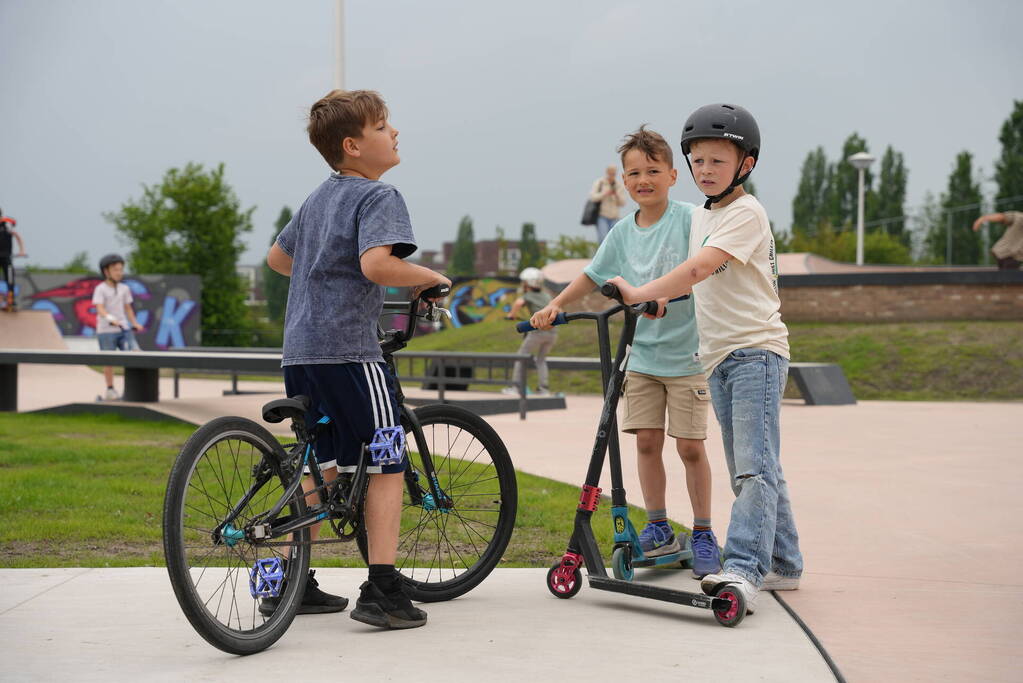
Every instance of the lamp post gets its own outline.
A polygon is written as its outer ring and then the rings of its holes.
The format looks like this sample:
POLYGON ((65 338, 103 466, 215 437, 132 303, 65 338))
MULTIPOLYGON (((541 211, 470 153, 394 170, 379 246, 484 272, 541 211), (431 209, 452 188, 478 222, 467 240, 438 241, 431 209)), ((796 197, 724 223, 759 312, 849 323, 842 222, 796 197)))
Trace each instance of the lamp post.
POLYGON ((335 89, 344 90, 344 0, 335 0, 335 63, 333 83, 335 89))
POLYGON ((847 160, 852 166, 858 170, 858 208, 857 227, 856 260, 856 265, 863 265, 864 259, 864 248, 863 244, 864 236, 864 206, 865 184, 865 170, 875 161, 875 157, 865 152, 859 152, 850 156, 847 160))

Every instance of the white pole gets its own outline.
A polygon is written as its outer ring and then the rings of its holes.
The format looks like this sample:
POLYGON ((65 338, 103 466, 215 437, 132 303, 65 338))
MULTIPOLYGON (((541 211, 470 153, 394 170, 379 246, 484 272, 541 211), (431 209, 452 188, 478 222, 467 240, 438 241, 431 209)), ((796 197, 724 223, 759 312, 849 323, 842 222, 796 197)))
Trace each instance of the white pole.
POLYGON ((335 17, 336 21, 335 48, 334 81, 334 88, 344 90, 344 0, 335 0, 335 17))
POLYGON ((858 168, 858 210, 857 231, 856 254, 856 265, 864 265, 864 197, 865 193, 864 182, 865 168, 858 168))

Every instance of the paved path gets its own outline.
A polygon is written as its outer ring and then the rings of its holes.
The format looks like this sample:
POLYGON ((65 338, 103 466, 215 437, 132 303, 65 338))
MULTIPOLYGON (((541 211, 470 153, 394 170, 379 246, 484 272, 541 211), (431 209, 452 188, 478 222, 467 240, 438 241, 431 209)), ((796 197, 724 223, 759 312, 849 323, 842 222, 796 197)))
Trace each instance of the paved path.
MULTIPOLYGON (((193 631, 176 603, 164 568, 0 570, 0 639, 4 649, 3 680, 111 680, 236 681, 297 680, 323 676, 355 681, 421 681, 428 683, 627 680, 766 681, 815 683, 834 679, 808 639, 776 602, 765 595, 759 611, 734 630, 718 626, 709 612, 658 603, 639 604, 636 599, 585 589, 569 602, 554 597, 544 588, 545 569, 500 569, 461 600, 425 605, 431 618, 426 628, 383 633, 350 619, 346 614, 300 616, 275 647, 251 657, 230 656, 208 645, 193 631)), ((365 569, 319 569, 316 575, 322 586, 353 596, 365 575, 365 569)), ((663 580, 680 581, 681 573, 654 572, 663 580)))
MULTIPOLYGON (((808 406, 786 400, 783 407, 783 464, 790 484, 807 567, 801 590, 783 595, 816 633, 849 681, 1022 680, 1023 663, 1018 638, 1023 626, 1023 582, 1013 570, 1023 562, 1023 498, 1017 494, 1023 475, 1018 425, 1023 424, 1023 403, 948 403, 862 402, 855 406, 808 406)), ((581 485, 600 404, 595 397, 569 397, 568 410, 531 412, 524 423, 512 414, 487 417, 506 442, 518 469, 581 485)), ((259 415, 259 407, 273 395, 219 397, 227 381, 183 380, 181 401, 163 401, 160 409, 197 422, 221 414, 259 415)), ((712 420, 708 449, 714 474, 714 521, 723 541, 731 499, 717 427, 712 420)), ((668 492, 669 514, 683 523, 691 519, 680 462, 666 448, 669 479, 680 483, 668 492)), ((31 366, 23 366, 21 405, 53 403, 53 396, 43 398, 31 366)), ((639 500, 632 439, 623 438, 626 484, 633 501, 639 500)), ((66 380, 61 397, 70 400, 78 381, 66 380)), ((629 612, 657 612, 665 607, 637 606, 629 612)), ((750 669, 751 676, 774 672, 750 669)), ((759 614, 735 631, 741 633, 759 614)))

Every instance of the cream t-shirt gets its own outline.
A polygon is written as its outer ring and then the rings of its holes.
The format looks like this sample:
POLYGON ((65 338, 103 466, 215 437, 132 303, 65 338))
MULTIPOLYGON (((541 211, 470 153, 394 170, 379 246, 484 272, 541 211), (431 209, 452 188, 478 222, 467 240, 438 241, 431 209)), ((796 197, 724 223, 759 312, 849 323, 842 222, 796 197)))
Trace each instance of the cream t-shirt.
POLYGON ((788 331, 780 316, 775 242, 766 213, 761 204, 751 195, 744 195, 724 208, 710 209, 696 208, 693 213, 689 252, 690 259, 702 248, 708 246, 723 250, 732 256, 713 274, 693 287, 700 341, 700 361, 708 374, 734 350, 744 348, 764 348, 789 359, 788 331))

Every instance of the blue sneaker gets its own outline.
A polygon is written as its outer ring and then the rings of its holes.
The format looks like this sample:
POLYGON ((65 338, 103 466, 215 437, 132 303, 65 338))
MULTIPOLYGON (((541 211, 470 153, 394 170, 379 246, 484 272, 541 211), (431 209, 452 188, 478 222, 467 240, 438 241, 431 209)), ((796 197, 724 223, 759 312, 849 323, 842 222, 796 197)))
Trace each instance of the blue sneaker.
POLYGON ((664 525, 656 523, 648 523, 641 533, 639 539, 641 548, 646 558, 656 557, 680 551, 680 545, 670 525, 664 525))
POLYGON ((712 530, 693 531, 691 544, 693 553, 692 572, 694 578, 700 579, 707 575, 714 574, 720 571, 721 567, 720 554, 715 535, 712 530))

